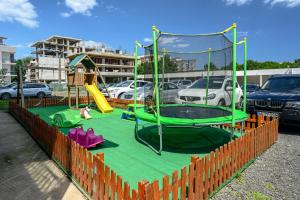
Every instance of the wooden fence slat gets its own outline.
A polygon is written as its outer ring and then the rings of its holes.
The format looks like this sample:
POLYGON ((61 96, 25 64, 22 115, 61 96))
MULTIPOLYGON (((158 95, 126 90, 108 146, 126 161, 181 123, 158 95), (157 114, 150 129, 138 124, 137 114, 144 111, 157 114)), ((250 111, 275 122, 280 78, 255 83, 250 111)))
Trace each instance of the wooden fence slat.
POLYGON ((223 181, 223 175, 224 177, 223 168, 223 163, 224 165, 223 160, 224 159, 223 156, 224 154, 223 153, 224 149, 223 151, 223 146, 221 146, 220 149, 219 164, 220 165, 219 168, 219 185, 222 185, 223 181))
POLYGON ((210 155, 210 165, 209 176, 210 174, 209 183, 210 183, 209 186, 209 193, 212 193, 213 192, 214 182, 214 178, 215 164, 216 166, 215 159, 215 152, 211 152, 210 155))
POLYGON ((200 200, 204 199, 203 198, 203 190, 204 186, 203 185, 203 178, 204 166, 203 159, 198 159, 196 163, 196 170, 195 187, 195 199, 200 200))
POLYGON ((194 163, 190 163, 189 167, 188 182, 188 199, 191 200, 195 197, 193 197, 194 195, 194 182, 195 174, 194 176, 195 167, 194 163))
POLYGON ((111 193, 110 197, 111 199, 115 199, 116 187, 117 189, 116 182, 116 174, 112 169, 111 172, 111 179, 110 181, 111 185, 110 183, 111 189, 111 193))
POLYGON ((172 175, 172 199, 174 200, 178 200, 178 171, 174 171, 172 175))
POLYGON ((122 200, 123 198, 122 182, 122 177, 121 176, 117 176, 117 198, 118 200, 122 200))
POLYGON ((186 198, 186 176, 187 178, 186 171, 186 167, 183 167, 181 170, 181 188, 180 186, 181 190, 180 189, 181 193, 180 191, 181 200, 187 199, 186 198))
POLYGON ((163 178, 163 200, 168 200, 169 198, 169 176, 165 175, 163 178))
POLYGON ((159 200, 160 198, 159 183, 157 180, 155 180, 152 185, 153 196, 153 200, 159 200))
POLYGON ((202 198, 206 199, 208 198, 209 188, 209 172, 210 162, 209 155, 205 156, 204 172, 204 175, 205 179, 204 177, 205 182, 204 189, 204 195, 203 195, 204 197, 202 198))

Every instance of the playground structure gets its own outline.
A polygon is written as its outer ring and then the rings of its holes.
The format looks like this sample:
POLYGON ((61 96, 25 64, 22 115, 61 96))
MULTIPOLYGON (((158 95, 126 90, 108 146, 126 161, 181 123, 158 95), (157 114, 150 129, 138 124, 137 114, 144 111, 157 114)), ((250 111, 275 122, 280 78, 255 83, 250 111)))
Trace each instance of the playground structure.
POLYGON ((152 93, 152 98, 145 101, 143 107, 137 106, 136 83, 134 87, 134 112, 137 118, 147 122, 156 123, 160 142, 158 149, 144 139, 139 134, 139 120, 136 120, 135 133, 137 139, 148 146, 159 155, 163 148, 163 127, 199 127, 215 125, 231 124, 231 137, 234 133, 234 128, 237 122, 243 123, 247 118, 246 109, 246 88, 243 92, 243 109, 236 108, 236 102, 240 101, 236 96, 236 46, 239 44, 244 44, 244 84, 246 84, 246 38, 237 44, 236 28, 236 24, 233 25, 221 32, 206 34, 180 34, 166 33, 159 30, 154 26, 152 28, 153 44, 145 47, 136 41, 135 46, 135 82, 138 76, 142 76, 153 79, 154 87, 152 93), (164 83, 168 73, 188 72, 192 73, 195 71, 201 71, 205 72, 201 80, 197 89, 201 89, 205 95, 201 96, 194 94, 190 96, 177 97, 186 101, 181 104, 170 104, 166 99, 163 91, 168 89, 160 86, 165 84, 164 83), (215 91, 221 85, 218 81, 214 79, 215 74, 230 77, 231 82, 228 81, 224 87, 227 93, 228 106, 222 104, 214 105, 210 104, 210 100, 216 96, 215 91), (144 60, 138 65, 138 48, 143 48, 145 52, 144 60), (232 33, 232 39, 229 39, 228 33, 232 33), (192 102, 197 100, 197 104, 192 102))
POLYGON ((68 65, 69 69, 67 76, 68 97, 69 107, 72 108, 72 103, 71 99, 72 97, 71 92, 73 88, 75 93, 75 109, 78 109, 79 96, 79 92, 80 88, 84 86, 87 91, 88 104, 90 104, 89 94, 91 94, 99 110, 103 113, 108 113, 113 111, 113 108, 109 104, 104 96, 97 87, 97 74, 99 75, 105 85, 102 77, 96 65, 93 61, 88 55, 84 54, 80 54, 73 59, 68 65))
POLYGON ((68 133, 68 137, 76 142, 80 145, 86 148, 88 148, 95 147, 96 145, 104 143, 104 139, 102 135, 95 135, 94 130, 91 128, 90 128, 85 132, 83 128, 81 127, 76 127, 78 128, 70 129, 68 133))

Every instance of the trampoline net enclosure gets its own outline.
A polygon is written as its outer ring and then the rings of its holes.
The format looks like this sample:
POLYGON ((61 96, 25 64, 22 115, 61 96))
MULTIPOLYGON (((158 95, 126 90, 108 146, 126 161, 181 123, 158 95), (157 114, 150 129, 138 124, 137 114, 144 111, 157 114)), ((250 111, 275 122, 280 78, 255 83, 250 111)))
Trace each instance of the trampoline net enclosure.
POLYGON ((231 106, 233 81, 232 77, 233 43, 224 33, 202 34, 189 35, 158 32, 156 41, 157 47, 157 66, 158 84, 159 90, 154 88, 156 81, 155 74, 154 44, 144 47, 145 52, 138 67, 138 74, 145 80, 153 82, 142 89, 145 97, 140 100, 144 101, 145 108, 145 112, 155 114, 157 111, 156 91, 159 93, 160 116, 179 118, 209 118, 229 116, 232 114, 227 110, 209 107, 219 105, 224 107, 231 106), (168 104, 186 104, 186 106, 180 105, 177 109, 173 107, 168 108, 168 104), (206 106, 202 109, 188 106, 190 104, 196 104, 206 106), (222 98, 219 97, 222 91, 222 98), (199 113, 195 115, 196 112, 201 112, 199 113))

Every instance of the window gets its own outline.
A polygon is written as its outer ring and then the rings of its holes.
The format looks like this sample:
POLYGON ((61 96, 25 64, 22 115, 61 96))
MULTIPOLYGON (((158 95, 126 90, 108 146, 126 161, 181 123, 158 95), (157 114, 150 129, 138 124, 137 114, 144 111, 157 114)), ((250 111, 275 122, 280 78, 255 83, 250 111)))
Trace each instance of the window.
POLYGON ((277 78, 272 78, 267 81, 262 87, 263 90, 273 90, 282 91, 299 90, 300 88, 300 77, 281 77, 277 78))
POLYGON ((189 80, 183 80, 182 83, 182 85, 190 85, 191 83, 191 81, 189 80))
POLYGON ((137 82, 137 87, 143 87, 146 83, 147 82, 137 82))
MULTIPOLYGON (((211 78, 209 79, 208 88, 211 89, 220 89, 222 87, 224 80, 225 79, 217 78, 211 78)), ((205 78, 201 78, 203 79, 200 79, 194 82, 190 88, 193 89, 205 89, 207 86, 207 79, 205 78)))
POLYGON ((44 88, 47 86, 40 84, 29 84, 28 83, 27 88, 44 88))
POLYGON ((167 84, 168 90, 178 89, 178 87, 174 84, 169 83, 167 84))

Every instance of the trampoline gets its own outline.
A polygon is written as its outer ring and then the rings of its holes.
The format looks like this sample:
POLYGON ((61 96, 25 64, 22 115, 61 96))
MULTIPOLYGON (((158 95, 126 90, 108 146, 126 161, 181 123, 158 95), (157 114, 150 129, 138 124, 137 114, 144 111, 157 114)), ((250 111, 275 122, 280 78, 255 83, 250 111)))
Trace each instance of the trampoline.
MULTIPOLYGON (((232 111, 229 107, 215 106, 210 106, 198 104, 170 104, 166 105, 160 105, 160 121, 163 125, 172 127, 179 126, 204 126, 211 125, 230 124, 232 121, 232 111)), ((146 108, 142 107, 143 108, 137 108, 135 113, 137 118, 148 122, 157 123, 157 115, 153 112, 148 112, 146 108)), ((246 113, 240 110, 236 110, 234 117, 236 122, 240 122, 245 120, 249 117, 246 113)))
MULTIPOLYGON (((135 133, 136 139, 150 147, 156 153, 160 154, 163 148, 163 131, 162 126, 170 127, 174 128, 179 127, 199 127, 226 124, 230 124, 232 136, 236 123, 245 121, 248 117, 245 106, 246 104, 246 89, 242 93, 236 91, 237 84, 236 71, 236 45, 243 42, 236 43, 236 24, 234 24, 223 31, 209 34, 178 34, 162 32, 153 25, 152 32, 153 43, 145 47, 136 41, 134 54, 135 56, 134 79, 134 111, 136 118, 136 122, 135 133), (152 123, 157 126, 157 130, 159 138, 159 149, 157 149, 142 137, 138 133, 140 120, 152 123), (153 88, 144 87, 144 91, 141 95, 141 87, 139 90, 139 98, 144 97, 143 106, 138 106, 137 101, 137 86, 137 81, 138 77, 153 83, 153 88), (176 85, 169 80, 174 77, 179 77, 183 80, 187 79, 195 81, 190 87, 186 88, 176 85), (139 48, 144 49, 144 56, 138 57, 139 48), (243 104, 243 109, 236 106, 243 104)), ((246 44, 244 50, 244 85, 246 82, 246 44)))

